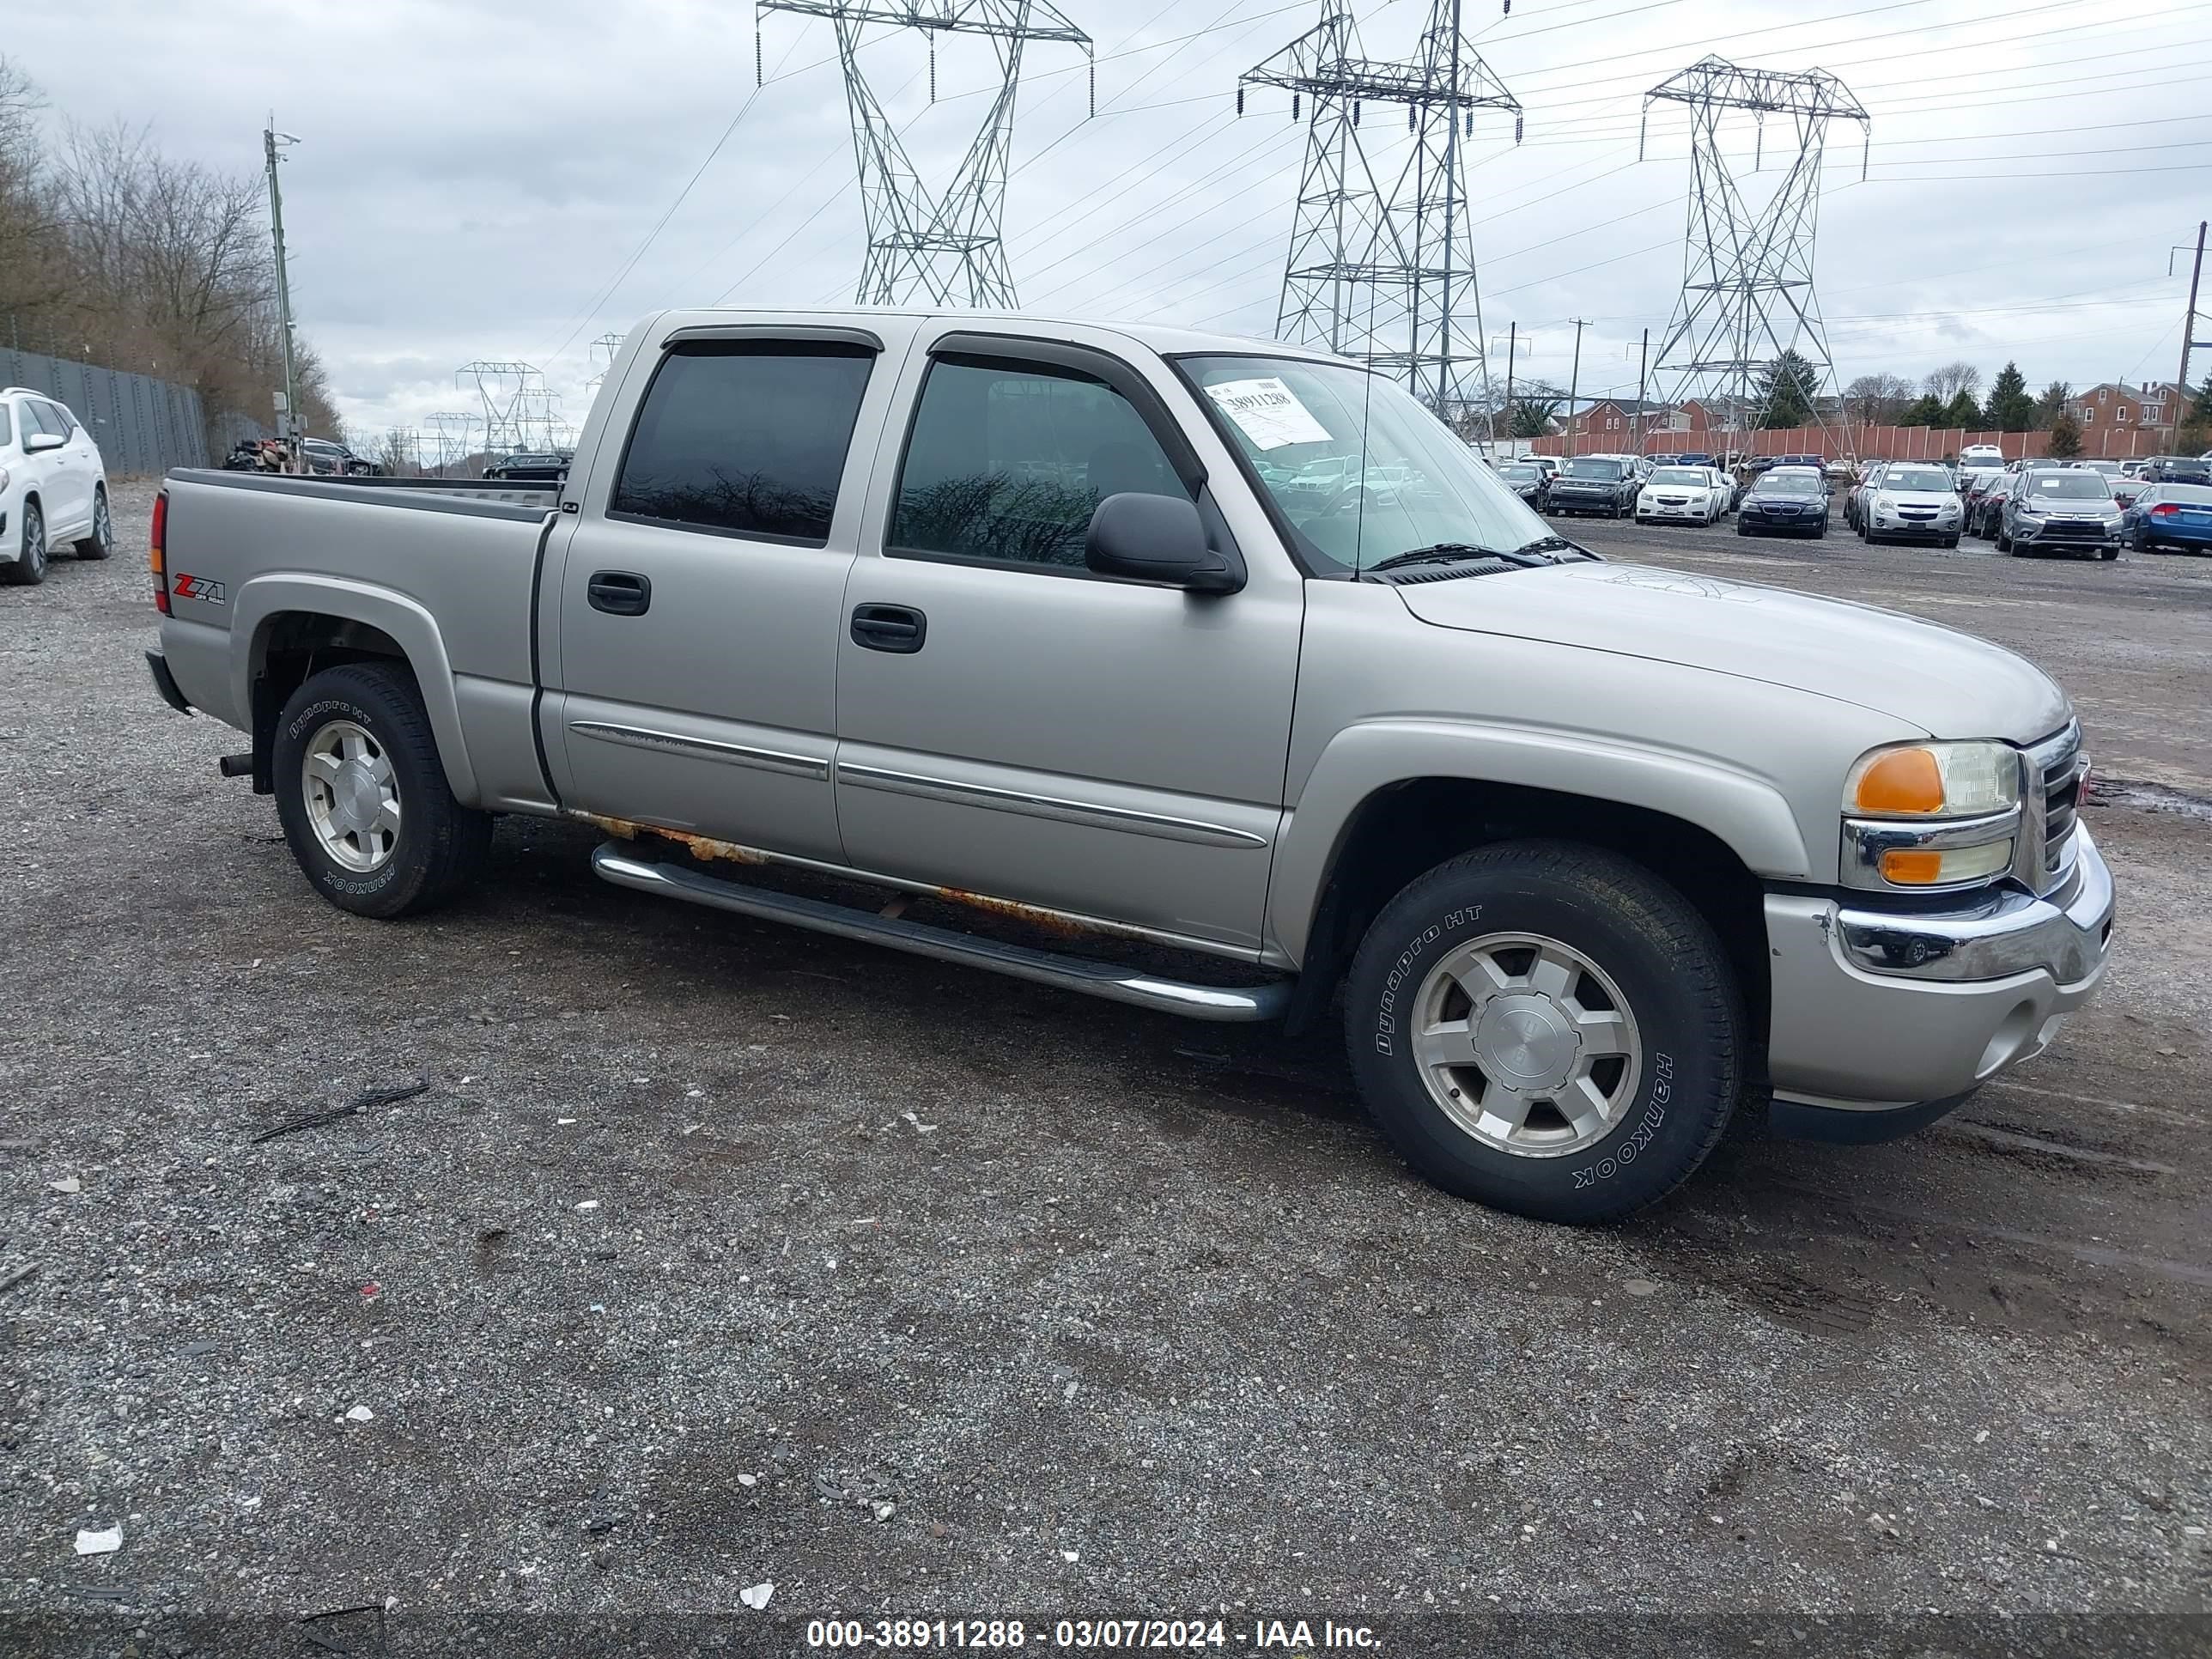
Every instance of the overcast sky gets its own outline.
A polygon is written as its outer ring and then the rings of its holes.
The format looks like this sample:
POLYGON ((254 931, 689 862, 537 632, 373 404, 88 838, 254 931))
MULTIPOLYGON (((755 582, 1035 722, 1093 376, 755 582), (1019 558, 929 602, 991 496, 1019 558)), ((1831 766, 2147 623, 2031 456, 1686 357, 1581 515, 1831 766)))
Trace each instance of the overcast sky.
MULTIPOLYGON (((283 170, 295 306, 351 423, 368 432, 470 406, 453 371, 476 357, 535 362, 580 420, 594 338, 665 304, 846 302, 864 246, 845 99, 828 22, 781 13, 764 18, 766 87, 755 94, 755 21, 748 0, 385 0, 375 5, 195 0, 10 3, 0 47, 43 84, 57 116, 149 122, 162 149, 227 168, 257 169, 265 118, 302 139, 283 170)), ((1639 330, 1663 333, 1680 281, 1689 169, 1686 113, 1660 106, 1638 162, 1640 94, 1710 51, 1759 67, 1837 73, 1874 115, 1866 183, 1855 130, 1831 133, 1816 273, 1838 380, 1971 358, 1989 375, 2014 356, 2031 381, 2169 379, 2177 368, 2189 262, 2168 256, 2212 208, 2212 3, 2175 0, 1464 0, 1468 32, 1527 112, 1524 143, 1490 118, 1471 150, 1484 324, 1501 351, 1509 320, 1521 331, 1518 373, 1567 380, 1573 317, 1584 317, 1583 392, 1634 394, 1639 330)), ((1322 0, 1063 0, 1097 44, 1098 117, 1087 120, 1084 60, 1073 47, 1037 45, 1026 60, 1006 219, 1012 269, 1027 309, 1174 321, 1265 335, 1272 331, 1302 147, 1282 94, 1258 93, 1236 118, 1236 76, 1318 21, 1322 0)), ((941 46, 935 107, 915 39, 890 34, 862 52, 878 94, 925 173, 943 179, 983 114, 990 48, 971 39, 941 46)), ((1424 0, 1356 3, 1370 56, 1408 54, 1426 11, 1424 0)), ((1381 149, 1405 141, 1383 121, 1363 128, 1381 149)))

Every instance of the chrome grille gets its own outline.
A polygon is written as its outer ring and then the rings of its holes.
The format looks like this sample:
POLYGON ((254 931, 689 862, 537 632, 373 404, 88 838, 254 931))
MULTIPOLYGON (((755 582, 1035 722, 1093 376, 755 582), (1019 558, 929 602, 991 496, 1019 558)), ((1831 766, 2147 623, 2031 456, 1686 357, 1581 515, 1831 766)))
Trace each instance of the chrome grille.
POLYGON ((2081 750, 2079 724, 2070 724, 2063 731, 2029 749, 2027 755, 2039 831, 2035 839, 2037 890, 2046 893, 2059 884, 2070 870, 2075 858, 2081 784, 2087 770, 2087 758, 2081 750))

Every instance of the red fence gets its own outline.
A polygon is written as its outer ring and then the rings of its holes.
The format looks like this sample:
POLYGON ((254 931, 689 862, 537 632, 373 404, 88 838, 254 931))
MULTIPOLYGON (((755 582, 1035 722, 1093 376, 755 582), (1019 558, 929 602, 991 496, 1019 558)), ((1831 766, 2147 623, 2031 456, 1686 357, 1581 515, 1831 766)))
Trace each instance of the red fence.
MULTIPOLYGON (((1831 428, 1802 428, 1741 433, 1711 429, 1648 432, 1643 447, 1644 453, 1743 453, 1757 455, 1802 453, 1861 459, 1936 459, 1956 455, 1967 445, 1996 445, 2007 459, 2038 459, 2048 454, 2049 432, 1976 432, 1961 429, 1865 425, 1850 422, 1831 428)), ((2107 426, 2083 428, 2081 454, 2090 459, 2124 459, 2170 453, 2174 436, 2171 429, 2107 426)), ((1634 444, 1632 433, 1622 445, 1607 441, 1613 434, 1577 434, 1577 453, 1608 452, 1634 444)), ((1559 455, 1565 452, 1565 438, 1555 436, 1532 440, 1528 447, 1535 453, 1559 455)))

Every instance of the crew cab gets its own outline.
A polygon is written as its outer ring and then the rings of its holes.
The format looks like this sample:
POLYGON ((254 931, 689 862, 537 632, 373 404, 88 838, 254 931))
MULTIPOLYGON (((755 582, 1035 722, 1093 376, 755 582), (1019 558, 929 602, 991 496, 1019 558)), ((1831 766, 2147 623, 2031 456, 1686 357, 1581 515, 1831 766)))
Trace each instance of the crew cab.
POLYGON ((2021 657, 1931 623, 1784 591, 1600 559, 1559 537, 1400 385, 1358 364, 1287 345, 1169 329, 971 313, 703 311, 649 317, 616 356, 562 483, 501 485, 172 472, 153 518, 160 694, 250 734, 222 769, 268 794, 307 884, 342 910, 397 919, 451 899, 479 877, 497 814, 563 817, 597 826, 596 872, 625 890, 799 926, 1199 1020, 1343 1023, 1356 1087, 1394 1146, 1443 1188, 1527 1214, 1578 1223, 1624 1216, 1691 1176, 1747 1098, 1783 1133, 1863 1141, 1907 1132, 2047 1046, 2104 975, 2114 903, 2107 868, 2075 809, 2087 760, 2068 697, 2021 657))

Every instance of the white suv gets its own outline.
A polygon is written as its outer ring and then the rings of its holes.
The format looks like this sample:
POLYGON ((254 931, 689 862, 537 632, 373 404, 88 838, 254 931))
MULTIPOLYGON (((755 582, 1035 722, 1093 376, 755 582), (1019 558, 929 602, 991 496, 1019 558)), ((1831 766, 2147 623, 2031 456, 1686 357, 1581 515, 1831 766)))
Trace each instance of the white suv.
POLYGON ((112 534, 104 465, 97 445, 73 415, 60 403, 20 386, 0 390, 0 580, 32 585, 44 579, 52 546, 69 542, 80 559, 106 559, 112 549, 112 534))

